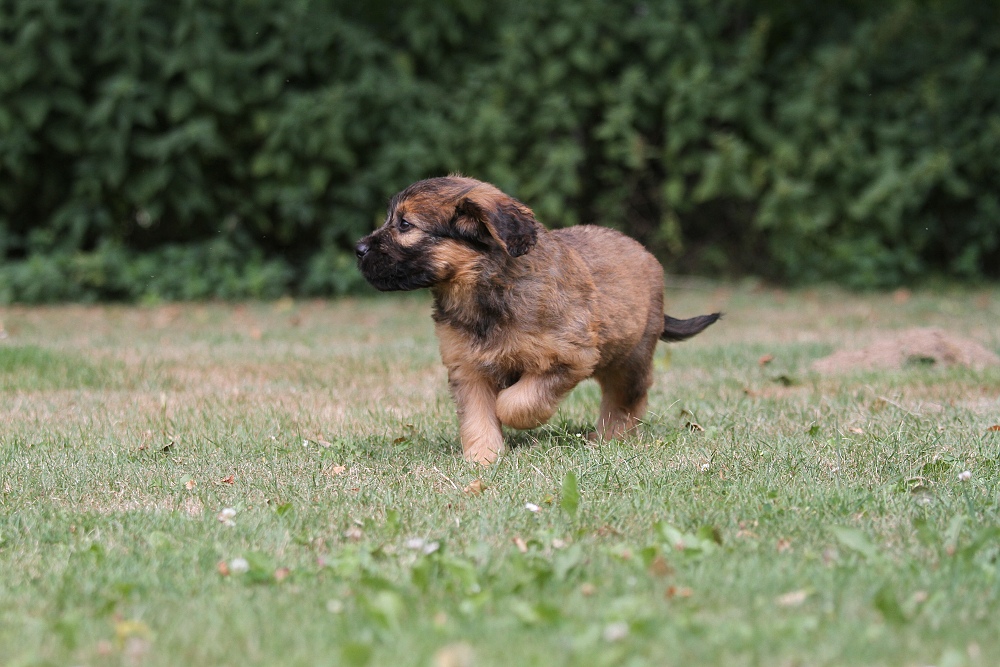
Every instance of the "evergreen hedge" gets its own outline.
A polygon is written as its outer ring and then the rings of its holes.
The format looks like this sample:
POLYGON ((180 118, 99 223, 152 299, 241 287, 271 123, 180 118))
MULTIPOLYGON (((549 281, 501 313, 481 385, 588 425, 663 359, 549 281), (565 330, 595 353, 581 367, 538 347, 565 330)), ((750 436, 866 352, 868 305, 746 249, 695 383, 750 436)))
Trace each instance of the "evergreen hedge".
POLYGON ((549 227, 595 222, 618 227, 649 245, 672 271, 755 275, 795 283, 832 280, 861 288, 892 286, 934 275, 980 280, 1000 277, 1000 10, 990 2, 917 0, 792 4, 773 0, 556 1, 416 0, 406 3, 285 0, 0 0, 0 301, 273 297, 282 294, 332 295, 359 289, 350 251, 354 240, 379 222, 389 195, 416 179, 456 171, 492 181, 530 204, 549 227))

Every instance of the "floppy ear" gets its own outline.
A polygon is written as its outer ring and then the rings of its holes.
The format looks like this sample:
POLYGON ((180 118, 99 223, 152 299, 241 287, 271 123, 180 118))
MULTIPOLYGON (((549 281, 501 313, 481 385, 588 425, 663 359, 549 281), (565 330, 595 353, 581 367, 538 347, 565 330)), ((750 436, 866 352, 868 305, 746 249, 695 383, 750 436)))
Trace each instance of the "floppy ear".
MULTIPOLYGON (((483 196, 470 196, 462 199, 456 209, 456 225, 463 225, 460 219, 463 215, 481 225, 498 244, 513 258, 526 254, 537 242, 537 223, 531 210, 515 199, 501 193, 496 194, 488 193, 483 196)), ((462 229, 463 232, 476 234, 479 230, 462 229)))

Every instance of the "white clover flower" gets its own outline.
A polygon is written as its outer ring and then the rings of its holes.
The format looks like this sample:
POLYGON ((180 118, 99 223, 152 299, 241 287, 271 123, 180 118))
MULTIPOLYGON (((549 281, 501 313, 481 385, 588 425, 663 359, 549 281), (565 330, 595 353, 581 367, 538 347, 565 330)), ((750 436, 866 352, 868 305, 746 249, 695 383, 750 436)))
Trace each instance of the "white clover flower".
POLYGON ((533 503, 529 502, 525 504, 525 509, 531 512, 535 513, 539 513, 542 509, 537 505, 533 503))
POLYGON ((958 475, 958 479, 963 482, 970 480, 972 475, 971 471, 967 470, 962 472, 958 475))
POLYGON ((217 517, 220 522, 227 526, 231 527, 236 525, 234 519, 237 513, 235 509, 231 507, 226 507, 221 510, 217 517))
POLYGON ((701 471, 704 472, 708 472, 710 469, 710 464, 708 463, 703 463, 701 467, 701 471))
POLYGON ((440 543, 436 541, 427 541, 422 538, 411 538, 404 543, 405 547, 412 550, 421 552, 425 555, 431 554, 437 551, 440 547, 440 543))
POLYGON ((248 561, 244 558, 238 557, 231 560, 229 565, 230 572, 234 574, 240 574, 248 572, 250 568, 248 561))
POLYGON ((608 642, 616 642, 625 639, 629 633, 629 627, 627 623, 623 622, 616 622, 608 625, 604 628, 603 635, 604 640, 608 642))

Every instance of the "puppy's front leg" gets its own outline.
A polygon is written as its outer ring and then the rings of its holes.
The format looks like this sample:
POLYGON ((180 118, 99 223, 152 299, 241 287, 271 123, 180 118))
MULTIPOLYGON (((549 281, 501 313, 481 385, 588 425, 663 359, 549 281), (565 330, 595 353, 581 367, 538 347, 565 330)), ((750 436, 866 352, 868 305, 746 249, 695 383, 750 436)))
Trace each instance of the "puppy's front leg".
POLYGON ((500 422, 496 414, 497 390, 490 381, 478 374, 464 369, 454 369, 449 372, 449 383, 457 406, 463 455, 467 461, 487 465, 496 461, 503 449, 503 436, 500 422))
POLYGON ((531 429, 536 428, 547 422, 554 414, 561 399, 583 378, 575 378, 565 373, 543 375, 524 375, 515 383, 499 393, 496 403, 496 413, 503 424, 516 429, 531 429))

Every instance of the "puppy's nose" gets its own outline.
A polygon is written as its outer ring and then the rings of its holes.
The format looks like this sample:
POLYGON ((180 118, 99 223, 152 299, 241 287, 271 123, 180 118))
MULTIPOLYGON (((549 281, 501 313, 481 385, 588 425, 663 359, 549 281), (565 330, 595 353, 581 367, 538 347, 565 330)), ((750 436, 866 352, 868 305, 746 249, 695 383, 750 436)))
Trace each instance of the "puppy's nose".
POLYGON ((357 243, 355 250, 356 254, 359 259, 364 257, 368 253, 370 249, 370 243, 363 239, 357 243))

